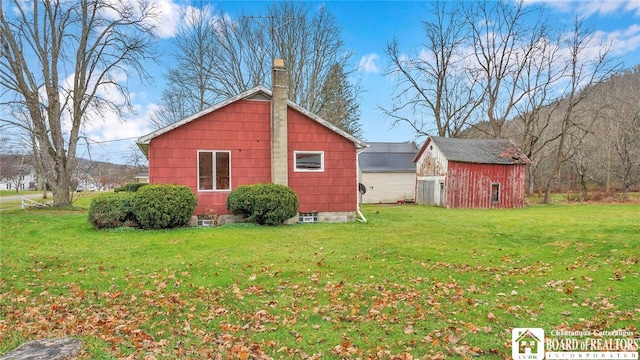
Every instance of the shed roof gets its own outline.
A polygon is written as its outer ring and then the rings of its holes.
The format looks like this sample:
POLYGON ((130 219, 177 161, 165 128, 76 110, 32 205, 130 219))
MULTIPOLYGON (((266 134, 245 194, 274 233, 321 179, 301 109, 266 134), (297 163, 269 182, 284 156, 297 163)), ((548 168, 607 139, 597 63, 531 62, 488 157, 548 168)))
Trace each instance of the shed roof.
POLYGON ((528 164, 531 162, 524 153, 510 140, 506 139, 466 139, 454 138, 430 137, 426 142, 418 154, 413 160, 416 161, 431 141, 438 146, 448 161, 453 161, 471 163, 494 164, 512 165, 515 164, 528 164))
POLYGON ((372 142, 368 144, 367 149, 359 155, 359 164, 362 172, 415 172, 416 167, 413 159, 418 150, 415 144, 411 142, 396 143, 384 142, 372 142))

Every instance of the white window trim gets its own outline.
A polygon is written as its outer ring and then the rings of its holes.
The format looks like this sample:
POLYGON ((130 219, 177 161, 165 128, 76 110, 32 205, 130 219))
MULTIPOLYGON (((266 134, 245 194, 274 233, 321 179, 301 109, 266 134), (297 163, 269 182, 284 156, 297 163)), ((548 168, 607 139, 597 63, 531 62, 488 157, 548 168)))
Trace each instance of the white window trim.
POLYGON ((324 160, 324 151, 294 151, 293 154, 293 168, 294 172, 324 172, 325 167, 324 160), (297 154, 319 154, 320 156, 321 165, 319 169, 301 169, 297 168, 297 162, 296 164, 297 154))
POLYGON ((196 159, 197 177, 197 192, 230 192, 232 188, 232 170, 231 172, 232 167, 231 150, 198 150, 196 159), (214 178, 213 184, 215 188, 211 189, 200 189, 200 168, 199 163, 200 153, 213 153, 212 160, 212 175, 216 175, 215 153, 229 153, 229 189, 216 189, 215 187, 217 183, 214 178))

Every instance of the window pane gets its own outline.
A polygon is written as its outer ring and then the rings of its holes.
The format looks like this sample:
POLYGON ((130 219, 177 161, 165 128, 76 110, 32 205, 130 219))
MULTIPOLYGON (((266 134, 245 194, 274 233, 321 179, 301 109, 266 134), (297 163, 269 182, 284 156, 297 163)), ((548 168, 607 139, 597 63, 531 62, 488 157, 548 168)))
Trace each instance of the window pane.
POLYGON ((322 169, 322 153, 296 153, 296 169, 313 170, 318 170, 322 169))
POLYGON ((230 190, 230 179, 229 152, 216 152, 216 190, 230 190))
POLYGON ((491 185, 491 202, 494 203, 498 203, 499 201, 499 184, 495 183, 491 185))
POLYGON ((213 169, 212 152, 200 152, 198 161, 199 167, 199 190, 213 190, 213 169))

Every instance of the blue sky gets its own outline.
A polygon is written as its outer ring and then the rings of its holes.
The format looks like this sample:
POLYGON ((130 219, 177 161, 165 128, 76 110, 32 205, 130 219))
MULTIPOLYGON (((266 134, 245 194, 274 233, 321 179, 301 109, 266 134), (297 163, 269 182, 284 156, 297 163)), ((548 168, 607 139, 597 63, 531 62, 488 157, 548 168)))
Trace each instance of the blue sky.
MULTIPOLYGON (((384 74, 387 64, 384 52, 387 43, 395 37, 399 40, 400 50, 407 53, 419 52, 423 40, 422 21, 427 20, 429 3, 424 1, 311 1, 307 2, 311 9, 323 6, 335 16, 342 31, 342 37, 346 48, 354 53, 351 66, 356 70, 353 75, 364 91, 360 100, 361 120, 363 127, 363 141, 423 141, 423 138, 415 138, 413 131, 404 125, 391 128, 391 124, 382 114, 377 106, 389 106, 395 81, 384 74)), ((588 25, 597 32, 598 37, 612 43, 614 52, 627 68, 640 63, 640 0, 552 1, 528 0, 527 4, 536 5, 545 4, 552 19, 569 27, 575 15, 584 16, 588 25)), ((104 122, 95 122, 86 127, 85 134, 93 140, 103 142, 90 146, 91 155, 94 159, 125 163, 135 139, 153 130, 148 123, 149 114, 158 106, 161 90, 164 86, 164 72, 171 60, 166 57, 160 65, 149 64, 148 68, 156 82, 151 86, 139 86, 133 81, 129 82, 137 112, 124 119, 106 116, 104 122)), ((184 0, 156 0, 163 10, 162 42, 167 44, 180 19, 177 15, 179 7, 185 5, 184 0)), ((214 1, 205 2, 234 17, 243 10, 247 13, 259 13, 270 4, 266 1, 214 1)), ((81 147, 78 156, 88 157, 86 147, 81 147)))

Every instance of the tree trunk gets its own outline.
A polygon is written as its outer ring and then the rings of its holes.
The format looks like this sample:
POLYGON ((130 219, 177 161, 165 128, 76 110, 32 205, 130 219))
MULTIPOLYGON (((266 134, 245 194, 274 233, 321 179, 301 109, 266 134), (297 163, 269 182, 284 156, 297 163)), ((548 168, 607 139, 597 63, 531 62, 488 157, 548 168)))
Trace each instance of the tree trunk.
POLYGON ((62 207, 71 206, 70 188, 69 184, 71 183, 63 176, 56 184, 55 186, 52 186, 53 200, 53 207, 62 207))

